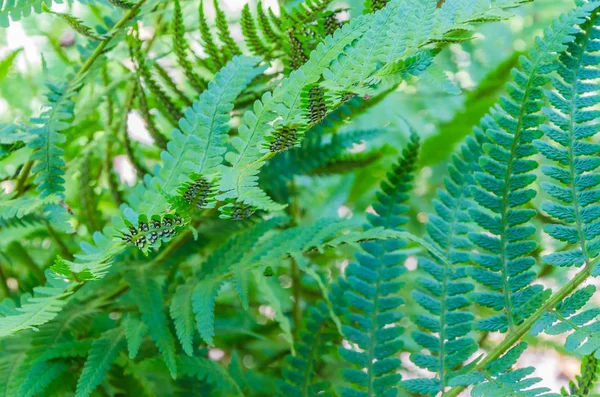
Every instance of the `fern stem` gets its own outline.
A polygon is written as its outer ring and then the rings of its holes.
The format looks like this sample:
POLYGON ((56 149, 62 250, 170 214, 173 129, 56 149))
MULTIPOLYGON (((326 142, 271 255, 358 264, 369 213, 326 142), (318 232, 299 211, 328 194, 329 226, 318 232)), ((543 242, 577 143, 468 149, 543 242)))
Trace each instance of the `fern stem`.
POLYGON ((2 264, 0 262, 0 283, 5 297, 9 297, 10 295, 10 289, 9 289, 6 281, 7 281, 2 264))
POLYGON ((33 162, 28 160, 25 164, 20 173, 17 181, 15 189, 17 193, 16 196, 17 197, 23 194, 25 190, 25 183, 28 178, 29 175, 33 164, 33 162))
MULTIPOLYGON (((586 265, 584 269, 547 300, 545 304, 520 325, 507 335, 505 339, 493 349, 489 352, 487 356, 474 367, 472 371, 479 371, 503 355, 508 350, 522 337, 527 333, 530 329, 541 317, 546 312, 550 311, 560 302, 566 298, 583 283, 587 280, 596 264, 600 261, 600 257, 597 257, 586 265)), ((457 397, 467 386, 455 386, 447 392, 443 393, 443 397, 457 397)))
POLYGON ((12 249, 14 253, 18 255, 21 259, 22 264, 30 270, 41 283, 44 283, 46 279, 43 271, 35 262, 24 247, 18 242, 14 242, 12 245, 12 249))
POLYGON ((50 235, 54 241, 57 245, 61 253, 61 256, 68 259, 69 260, 73 260, 73 256, 69 249, 68 248, 61 238, 50 224, 50 223, 44 220, 44 222, 50 235))
POLYGON ((91 67, 96 60, 104 51, 106 47, 115 36, 117 31, 121 28, 131 19, 136 15, 140 7, 144 4, 146 0, 139 0, 135 6, 125 13, 125 15, 114 25, 112 29, 112 33, 107 35, 105 39, 101 41, 94 51, 91 55, 82 66, 72 81, 76 81, 84 75, 91 67))

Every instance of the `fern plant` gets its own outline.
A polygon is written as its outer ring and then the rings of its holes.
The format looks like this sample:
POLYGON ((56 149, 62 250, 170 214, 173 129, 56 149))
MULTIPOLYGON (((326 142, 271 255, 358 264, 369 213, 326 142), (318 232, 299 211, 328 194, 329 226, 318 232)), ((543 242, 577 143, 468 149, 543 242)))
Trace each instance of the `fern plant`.
POLYGON ((598 95, 600 36, 598 0, 550 3, 521 0, 401 0, 353 2, 346 7, 329 0, 230 3, 192 0, 82 1, 63 4, 46 0, 0 0, 0 26, 11 27, 0 35, 0 341, 0 393, 7 396, 184 395, 221 396, 497 396, 595 396, 600 343, 595 279, 600 273, 598 95), (12 46, 15 32, 44 38, 42 60, 12 46), (580 364, 580 371, 561 378, 540 366, 541 355, 580 364))

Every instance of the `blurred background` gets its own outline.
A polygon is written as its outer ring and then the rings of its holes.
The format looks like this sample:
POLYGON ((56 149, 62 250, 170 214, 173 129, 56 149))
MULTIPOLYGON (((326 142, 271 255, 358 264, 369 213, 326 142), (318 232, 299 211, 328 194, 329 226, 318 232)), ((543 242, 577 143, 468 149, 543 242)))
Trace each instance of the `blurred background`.
MULTIPOLYGON (((517 63, 518 57, 530 47, 535 36, 540 35, 553 18, 573 6, 570 0, 538 0, 515 11, 517 15, 508 21, 480 26, 474 41, 449 45, 437 58, 438 65, 453 84, 442 86, 435 82, 423 80, 413 84, 403 84, 383 101, 349 124, 348 128, 376 129, 377 133, 373 139, 353 146, 355 152, 377 149, 378 157, 354 173, 329 176, 314 176, 299 179, 300 191, 316 204, 306 209, 308 218, 319 218, 325 213, 336 213, 342 217, 362 216, 372 200, 374 191, 407 140, 407 122, 417 131, 424 143, 414 191, 411 197, 411 230, 419 233, 431 207, 431 202, 446 175, 447 158, 504 91, 504 83, 510 79, 510 71, 517 63)), ((72 65, 86 53, 80 38, 62 21, 48 14, 27 17, 5 29, 0 28, 0 122, 23 123, 38 114, 43 103, 44 80, 54 77, 62 78, 72 65)), ((563 355, 562 343, 547 338, 527 340, 532 347, 522 358, 520 364, 534 366, 547 387, 556 392, 579 372, 579 359, 563 355)), ((83 1, 53 5, 52 11, 68 11, 92 26, 102 22, 100 14, 83 1)), ((152 141, 139 114, 132 111, 127 120, 127 131, 131 138, 139 143, 138 151, 148 150, 152 141)), ((203 54, 198 29, 197 2, 184 2, 184 15, 189 37, 194 39, 192 50, 199 55, 203 54)), ((0 179, 7 179, 25 162, 29 154, 25 148, 3 157, 0 147, 0 179)), ((140 178, 125 154, 114 157, 113 165, 124 182, 133 185, 140 178)), ((221 4, 233 23, 232 32, 241 41, 241 30, 236 23, 246 0, 222 0, 221 4)), ((94 106, 93 95, 87 95, 77 103, 76 118, 86 114, 94 106)), ((570 277, 569 273, 551 269, 537 269, 559 284, 570 277)), ((347 7, 349 16, 362 13, 362 0, 335 3, 347 7)), ((143 39, 150 40, 154 34, 151 24, 141 21, 139 26, 143 39)), ((542 246, 539 253, 557 248, 545 235, 541 235, 542 246)), ((271 8, 278 14, 278 0, 264 0, 262 6, 271 8)), ((116 59, 129 59, 124 50, 109 53, 116 59)), ((498 341, 491 335, 481 342, 492 347, 498 341)), ((164 66, 177 79, 182 77, 167 62, 164 66)), ((214 20, 214 10, 206 3, 206 12, 209 20, 214 20)), ((7 193, 14 188, 9 181, 1 185, 7 193)), ((170 46, 166 36, 163 45, 154 47, 159 51, 170 46)), ((406 264, 414 268, 416 261, 411 256, 406 264)), ((539 205, 543 198, 540 192, 534 204, 539 205)), ((84 136, 79 144, 83 147, 87 141, 84 136)), ((410 365, 408 358, 403 357, 404 365, 410 365)), ((0 252, 4 249, 0 232, 0 252)), ((43 241, 38 241, 39 248, 43 249, 43 241)), ((130 67, 127 60, 122 62, 125 67, 130 67)))

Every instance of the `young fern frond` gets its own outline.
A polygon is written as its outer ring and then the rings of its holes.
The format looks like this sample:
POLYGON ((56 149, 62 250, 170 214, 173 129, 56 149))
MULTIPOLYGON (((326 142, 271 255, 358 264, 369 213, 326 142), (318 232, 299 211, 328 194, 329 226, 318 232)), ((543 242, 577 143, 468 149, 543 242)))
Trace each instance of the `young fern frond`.
POLYGON ((169 121, 173 125, 177 125, 177 121, 182 117, 182 113, 163 89, 155 80, 149 67, 141 50, 141 41, 135 37, 131 36, 129 40, 129 46, 132 60, 136 65, 136 69, 140 77, 142 77, 146 86, 153 95, 162 105, 160 108, 163 114, 169 121))
MULTIPOLYGON (((403 316, 398 307, 405 302, 396 294, 402 285, 397 278, 406 271, 403 265, 405 255, 396 252, 406 244, 402 239, 394 239, 383 242, 366 242, 361 245, 364 251, 355 254, 358 261, 349 265, 345 273, 348 286, 344 296, 351 313, 343 319, 342 332, 346 339, 358 346, 361 350, 345 348, 340 349, 341 356, 355 367, 344 371, 344 378, 354 386, 342 389, 342 396, 346 397, 359 395, 364 397, 379 396, 396 396, 400 376, 397 372, 400 367, 400 361, 396 356, 403 346, 403 342, 400 337, 404 330, 398 323, 403 316)), ((417 136, 412 133, 410 142, 403 152, 403 157, 388 175, 388 181, 382 183, 376 202, 373 206, 375 214, 367 214, 368 223, 366 228, 379 227, 400 231, 408 219, 404 215, 408 208, 405 204, 411 187, 412 175, 417 159, 419 145, 417 136)))
POLYGON ((187 96, 177 85, 173 78, 167 70, 157 61, 154 61, 153 67, 156 71, 160 77, 163 82, 173 94, 175 94, 178 99, 182 103, 186 106, 192 106, 192 102, 187 96))
POLYGON ((227 62, 235 56, 241 54, 241 51, 231 35, 228 25, 225 13, 220 9, 219 4, 219 0, 213 0, 213 2, 216 14, 216 26, 218 30, 218 35, 219 39, 223 45, 221 49, 223 53, 223 61, 227 62))
POLYGON ((179 64, 182 68, 189 82, 196 91, 200 94, 207 88, 207 82, 194 72, 192 65, 188 58, 188 51, 189 47, 185 38, 185 29, 181 7, 179 0, 174 0, 174 10, 172 30, 173 32, 173 48, 179 64))
POLYGON ((513 70, 514 82, 507 85, 508 97, 502 97, 499 105, 491 111, 490 128, 485 132, 490 144, 483 144, 484 154, 480 160, 482 171, 475 174, 478 186, 473 189, 473 196, 478 205, 469 212, 474 222, 483 228, 486 233, 470 233, 469 238, 483 252, 473 255, 473 261, 478 266, 472 268, 469 275, 492 291, 471 294, 475 303, 503 312, 478 321, 477 329, 488 331, 511 331, 544 303, 543 289, 542 285, 530 285, 537 275, 531 269, 536 261, 530 254, 538 246, 533 239, 535 228, 529 220, 536 214, 535 210, 524 208, 537 193, 529 187, 537 177, 532 173, 538 163, 530 158, 536 151, 532 141, 540 137, 539 127, 543 120, 541 113, 544 84, 549 80, 548 74, 553 70, 552 63, 565 48, 566 43, 572 41, 577 30, 573 26, 594 9, 589 3, 557 19, 545 33, 545 38, 537 42, 529 57, 521 59, 521 69, 513 70))
POLYGON ((482 130, 475 130, 475 138, 469 137, 458 155, 453 156, 447 177, 444 182, 446 190, 438 193, 439 198, 434 201, 435 214, 429 214, 426 228, 432 243, 439 253, 443 253, 443 259, 436 255, 419 258, 419 267, 430 277, 417 279, 418 286, 412 294, 413 298, 427 313, 419 314, 412 320, 421 330, 413 332, 412 337, 417 344, 432 353, 416 353, 411 355, 411 360, 418 366, 436 374, 435 378, 420 378, 404 381, 403 386, 412 392, 434 396, 441 391, 443 392, 458 366, 466 361, 477 348, 476 342, 468 335, 472 328, 475 317, 469 310, 469 302, 467 295, 475 287, 466 278, 466 268, 460 265, 469 263, 469 253, 472 246, 466 236, 470 229, 468 211, 472 204, 471 187, 475 181, 473 175, 479 168, 476 162, 481 154, 481 142, 485 140, 482 130))
POLYGON ((211 32, 208 23, 204 10, 204 0, 201 0, 199 4, 199 26, 201 38, 204 49, 207 54, 209 58, 209 63, 212 67, 212 70, 215 71, 219 69, 225 65, 226 61, 224 61, 220 53, 220 49, 215 43, 211 32))
POLYGON ((263 35, 267 41, 273 44, 279 43, 281 38, 280 34, 278 34, 272 26, 268 16, 265 13, 263 8, 262 1, 259 0, 256 7, 257 11, 257 15, 258 25, 260 28, 263 35))
POLYGON ((584 397, 589 396, 591 392, 593 392, 594 387, 598 379, 599 366, 598 359, 593 355, 587 355, 583 357, 581 364, 581 371, 580 375, 576 376, 576 381, 569 381, 568 391, 564 388, 560 389, 563 396, 571 396, 584 397))
POLYGON ((138 98, 139 108, 141 115, 145 122, 148 132, 158 146, 160 148, 164 151, 167 147, 167 142, 165 138, 159 130, 150 111, 146 96, 140 83, 139 78, 137 82, 138 86, 138 98))
POLYGON ((242 32, 245 37, 247 46, 255 54, 264 56, 270 51, 262 41, 258 34, 258 30, 248 4, 246 4, 242 10, 241 19, 241 24, 242 32))
POLYGON ((66 23, 73 29, 85 37, 91 40, 97 41, 101 41, 103 38, 94 33, 90 27, 85 25, 82 21, 75 17, 71 15, 63 13, 54 12, 49 9, 44 2, 42 9, 46 12, 55 15, 61 19, 66 23))
POLYGON ((327 382, 320 380, 315 371, 321 357, 337 334, 334 324, 329 317, 329 307, 322 301, 318 301, 315 306, 309 307, 305 322, 305 329, 299 333, 299 340, 296 344, 297 355, 290 355, 286 357, 287 367, 282 370, 282 379, 278 383, 281 395, 291 397, 308 397, 317 395, 327 397, 333 396, 329 391, 330 386, 327 382))
POLYGON ((544 226, 544 231, 557 240, 573 245, 573 248, 543 256, 544 263, 556 266, 577 266, 588 265, 600 252, 599 230, 600 206, 595 204, 600 198, 600 174, 596 171, 600 164, 597 154, 600 152, 600 145, 590 142, 598 131, 598 126, 595 122, 600 113, 592 108, 600 102, 600 98, 592 94, 597 91, 597 86, 594 82, 600 75, 596 69, 600 62, 595 54, 600 50, 600 24, 596 10, 577 34, 574 42, 570 43, 567 50, 559 58, 557 76, 552 79, 553 90, 546 93, 552 107, 544 109, 552 124, 542 125, 542 130, 552 143, 541 140, 534 141, 536 148, 554 164, 542 166, 542 170, 553 182, 542 182, 541 186, 552 199, 543 203, 542 208, 554 220, 544 226))

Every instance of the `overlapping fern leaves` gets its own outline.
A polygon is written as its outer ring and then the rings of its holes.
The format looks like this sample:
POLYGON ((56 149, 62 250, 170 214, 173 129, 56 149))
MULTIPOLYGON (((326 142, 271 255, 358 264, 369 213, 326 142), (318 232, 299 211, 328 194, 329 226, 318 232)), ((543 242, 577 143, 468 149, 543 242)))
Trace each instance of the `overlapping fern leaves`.
MULTIPOLYGON (((382 242, 367 242, 360 245, 364 251, 356 254, 357 262, 351 263, 345 271, 348 288, 343 295, 351 311, 342 326, 343 335, 360 349, 342 348, 339 354, 355 368, 344 370, 344 378, 353 385, 342 390, 342 396, 396 396, 400 376, 397 372, 401 364, 396 354, 403 348, 403 342, 400 337, 405 329, 398 324, 402 316, 399 307, 404 301, 396 295, 402 284, 397 280, 406 270, 403 265, 404 255, 396 252, 407 243, 399 238, 382 242)), ((404 215, 408 208, 405 204, 409 196, 413 171, 419 146, 417 137, 412 134, 411 141, 403 153, 403 157, 388 175, 388 181, 382 183, 381 190, 373 207, 375 214, 368 214, 368 227, 382 227, 393 230, 401 230, 407 219, 404 215)))
POLYGON ((502 313, 478 321, 477 329, 504 332, 512 329, 538 309, 544 301, 543 286, 530 284, 537 276, 531 269, 536 262, 531 254, 537 245, 533 238, 536 228, 529 222, 536 212, 525 207, 537 193, 529 187, 536 178, 532 171, 539 165, 530 157, 537 152, 532 142, 541 136, 539 127, 543 119, 541 112, 543 104, 543 85, 549 81, 548 74, 554 69, 553 62, 559 53, 566 49, 566 44, 574 40, 574 35, 577 31, 574 25, 583 22, 583 17, 596 6, 588 4, 554 21, 551 28, 546 30, 544 39, 538 41, 529 58, 522 58, 520 70, 514 70, 514 82, 507 86, 509 96, 500 99, 500 105, 493 109, 486 134, 490 144, 483 145, 484 154, 480 160, 482 171, 475 174, 478 186, 473 189, 473 196, 480 207, 469 211, 473 220, 484 229, 486 233, 473 233, 468 236, 482 252, 473 256, 473 262, 478 265, 469 272, 470 276, 488 288, 491 292, 478 292, 471 295, 475 302, 502 313))

